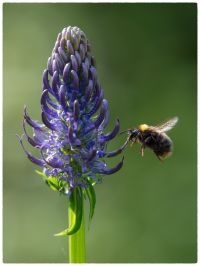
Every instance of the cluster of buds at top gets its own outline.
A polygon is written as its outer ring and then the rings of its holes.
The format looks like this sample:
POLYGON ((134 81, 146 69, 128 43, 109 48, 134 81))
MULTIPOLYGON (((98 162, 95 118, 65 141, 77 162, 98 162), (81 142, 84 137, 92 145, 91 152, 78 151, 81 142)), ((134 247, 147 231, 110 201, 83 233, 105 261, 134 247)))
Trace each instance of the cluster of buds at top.
POLYGON ((112 174, 120 170, 123 164, 123 158, 114 168, 108 168, 104 158, 108 157, 112 157, 122 152, 123 146, 116 150, 111 152, 107 151, 107 143, 114 138, 118 134, 120 126, 117 119, 115 125, 111 132, 105 133, 104 130, 109 121, 109 113, 108 102, 104 97, 104 93, 98 80, 95 64, 95 60, 91 53, 91 46, 84 32, 77 27, 66 27, 59 33, 51 56, 48 60, 47 67, 44 71, 43 76, 43 88, 41 98, 41 114, 42 124, 30 118, 25 107, 24 113, 23 126, 25 135, 28 141, 32 146, 40 151, 41 156, 38 158, 25 149, 21 137, 20 141, 27 156, 33 163, 43 168, 42 174, 47 182, 52 188, 70 196, 74 188, 83 189, 100 181, 102 176, 112 174), (27 126, 31 127, 33 131, 33 135, 28 134, 27 126))

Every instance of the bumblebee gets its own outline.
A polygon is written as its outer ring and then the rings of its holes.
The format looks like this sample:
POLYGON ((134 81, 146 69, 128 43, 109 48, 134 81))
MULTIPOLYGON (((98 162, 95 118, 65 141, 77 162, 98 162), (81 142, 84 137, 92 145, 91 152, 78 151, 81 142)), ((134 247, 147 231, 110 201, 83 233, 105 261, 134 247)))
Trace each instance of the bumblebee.
POLYGON ((144 153, 144 150, 146 147, 151 149, 155 154, 159 160, 162 160, 166 158, 172 154, 173 145, 172 141, 165 132, 167 132, 173 128, 176 124, 178 121, 178 117, 173 117, 173 118, 159 125, 155 126, 150 126, 146 124, 142 124, 137 127, 138 128, 129 129, 127 130, 128 134, 128 137, 126 143, 130 142, 133 144, 137 142, 141 144, 141 154, 143 157, 144 153))

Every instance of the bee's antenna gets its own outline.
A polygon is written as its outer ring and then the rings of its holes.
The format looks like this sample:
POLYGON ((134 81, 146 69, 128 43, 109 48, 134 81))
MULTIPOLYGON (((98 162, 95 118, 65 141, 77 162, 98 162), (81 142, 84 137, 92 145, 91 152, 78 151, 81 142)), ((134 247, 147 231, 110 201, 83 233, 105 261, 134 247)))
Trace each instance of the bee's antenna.
POLYGON ((120 135, 129 131, 129 129, 124 131, 123 131, 118 134, 120 135))

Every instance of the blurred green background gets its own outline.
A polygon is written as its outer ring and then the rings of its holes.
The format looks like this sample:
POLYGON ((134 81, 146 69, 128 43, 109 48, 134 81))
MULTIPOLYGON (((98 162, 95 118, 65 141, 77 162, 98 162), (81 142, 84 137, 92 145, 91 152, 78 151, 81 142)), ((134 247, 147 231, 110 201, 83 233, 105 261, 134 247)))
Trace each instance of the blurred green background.
MULTIPOLYGON (((111 118, 108 130, 113 127, 115 118, 119 117, 122 130, 144 123, 156 124, 176 115, 180 118, 178 125, 168 134, 173 138, 175 148, 173 156, 161 163, 150 150, 146 150, 143 159, 139 153, 139 145, 126 149, 123 169, 115 175, 105 177, 102 184, 96 186, 97 204, 91 226, 86 228, 87 262, 102 263, 160 262, 171 263, 190 263, 196 261, 197 241, 197 208, 196 198, 197 190, 197 142, 196 138, 197 122, 197 4, 96 4, 92 3, 66 4, 13 4, 5 3, 3 7, 3 40, 4 114, 3 127, 4 131, 3 168, 4 175, 3 224, 3 248, 4 262, 66 262, 68 258, 67 250, 68 244, 67 238, 54 237, 53 234, 67 227, 67 200, 47 187, 33 170, 37 168, 26 159, 15 135, 22 133, 22 116, 24 103, 28 106, 29 114, 35 119, 40 121, 40 97, 42 85, 42 74, 58 33, 68 25, 76 25, 83 29, 91 43, 96 58, 98 75, 110 105, 111 118)), ((108 146, 109 151, 118 147, 125 141, 125 135, 121 135, 108 146)), ((122 158, 109 159, 109 167, 113 165, 122 158)))

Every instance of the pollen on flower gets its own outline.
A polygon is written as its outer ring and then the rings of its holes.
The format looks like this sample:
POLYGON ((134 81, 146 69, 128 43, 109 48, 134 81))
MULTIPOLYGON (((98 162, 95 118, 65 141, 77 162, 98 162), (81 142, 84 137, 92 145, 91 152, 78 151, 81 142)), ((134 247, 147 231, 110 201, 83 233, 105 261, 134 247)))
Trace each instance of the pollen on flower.
POLYGON ((69 27, 65 28, 59 33, 51 55, 48 60, 47 68, 43 71, 41 101, 41 123, 34 120, 28 115, 26 107, 24 110, 23 122, 24 134, 29 144, 40 152, 40 158, 33 156, 24 146, 22 139, 20 137, 20 142, 29 160, 39 166, 43 169, 42 175, 47 183, 54 189, 69 195, 74 187, 86 188, 89 180, 92 185, 100 181, 102 176, 112 174, 120 170, 123 164, 123 158, 114 168, 108 168, 106 163, 105 158, 116 156, 122 152, 123 147, 111 152, 107 150, 107 145, 109 141, 115 138, 119 131, 120 127, 118 118, 111 132, 105 133, 104 131, 109 121, 109 109, 108 102, 104 97, 104 93, 97 76, 95 60, 91 52, 91 46, 84 32, 77 27, 69 27), (28 132, 27 126, 32 128, 32 137, 28 132))

